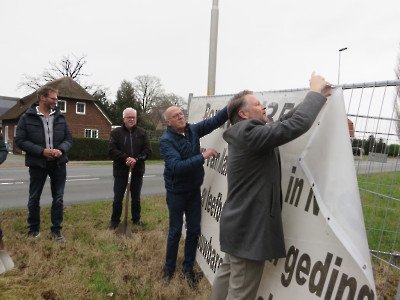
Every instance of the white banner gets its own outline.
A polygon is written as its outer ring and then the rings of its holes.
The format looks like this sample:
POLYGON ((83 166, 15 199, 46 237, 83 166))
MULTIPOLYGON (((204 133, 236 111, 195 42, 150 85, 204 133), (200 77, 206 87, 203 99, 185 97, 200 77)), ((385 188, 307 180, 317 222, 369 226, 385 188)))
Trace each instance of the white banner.
MULTIPOLYGON (((376 298, 376 294, 357 181, 344 106, 342 90, 336 89, 323 108, 313 126, 308 132, 299 138, 281 147, 283 207, 282 213, 287 257, 276 261, 267 262, 265 268, 257 299, 311 299, 338 300, 342 299, 371 300, 376 298)), ((219 248, 219 218, 227 194, 226 175, 227 145, 221 136, 227 124, 223 128, 217 129, 211 134, 202 138, 201 147, 205 149, 211 147, 219 151, 217 158, 207 160, 204 165, 206 174, 202 188, 202 230, 197 253, 197 261, 211 284, 224 255, 219 248)), ((288 92, 269 92, 255 93, 256 97, 267 106, 267 114, 275 120, 303 100, 307 90, 288 92)), ((190 104, 189 122, 193 123, 212 116, 227 104, 231 96, 214 96, 210 97, 193 97, 190 104)))

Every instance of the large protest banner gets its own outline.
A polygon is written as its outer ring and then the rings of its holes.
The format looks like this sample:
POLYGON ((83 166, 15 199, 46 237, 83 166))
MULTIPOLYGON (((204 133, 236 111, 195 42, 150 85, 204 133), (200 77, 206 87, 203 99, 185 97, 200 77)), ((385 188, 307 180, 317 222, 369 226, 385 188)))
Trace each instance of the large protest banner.
MULTIPOLYGON (((370 300, 376 298, 376 293, 359 194, 347 123, 342 90, 337 88, 324 106, 311 129, 301 137, 281 147, 283 207, 282 213, 287 254, 286 258, 266 263, 257 299, 326 299, 345 299, 370 300)), ((211 147, 218 151, 218 157, 206 160, 204 166, 206 174, 202 188, 202 230, 197 253, 197 261, 211 284, 224 255, 219 249, 219 218, 227 195, 226 174, 226 161, 229 154, 221 133, 230 125, 227 123, 219 129, 201 139, 202 150, 211 147)), ((304 99, 307 90, 268 92, 253 93, 267 107, 267 114, 271 120, 275 120, 304 99)), ((189 122, 194 123, 212 116, 227 104, 231 96, 214 96, 210 97, 192 97, 189 109, 189 122)))

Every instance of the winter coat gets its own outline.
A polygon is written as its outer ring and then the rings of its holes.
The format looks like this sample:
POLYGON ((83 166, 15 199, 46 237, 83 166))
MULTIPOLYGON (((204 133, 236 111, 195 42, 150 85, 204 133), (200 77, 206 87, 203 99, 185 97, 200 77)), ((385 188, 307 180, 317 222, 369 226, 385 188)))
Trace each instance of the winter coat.
POLYGON ((137 176, 142 176, 145 172, 145 161, 152 153, 150 142, 146 131, 142 128, 137 126, 133 126, 132 131, 129 131, 125 124, 120 127, 114 129, 111 133, 109 143, 109 155, 113 161, 113 176, 128 176, 129 168, 126 164, 126 159, 129 157, 135 158, 137 161, 133 169, 133 174, 137 176))
MULTIPOLYGON (((36 107, 39 105, 34 103, 22 116, 19 121, 17 127, 15 140, 18 147, 22 150, 26 152, 25 161, 25 165, 31 167, 38 167, 45 168, 46 164, 47 158, 42 155, 43 151, 46 147, 45 135, 44 130, 44 126, 40 116, 37 113, 36 107)), ((53 147, 62 151, 62 156, 55 159, 58 165, 68 162, 67 153, 71 147, 72 143, 72 137, 70 129, 64 116, 57 108, 54 115, 53 130, 53 147)))
POLYGON ((194 191, 199 189, 203 182, 204 176, 204 171, 203 167, 204 159, 200 150, 200 138, 208 134, 225 123, 228 118, 226 106, 213 117, 199 122, 195 124, 191 124, 187 123, 185 128, 184 135, 180 134, 170 127, 164 132, 160 140, 160 152, 165 162, 164 177, 166 190, 177 193, 189 191, 194 191))
POLYGON ((8 152, 5 144, 3 138, 2 134, 0 134, 0 164, 4 162, 5 161, 8 154, 8 152))
POLYGON ((228 144, 227 174, 228 188, 227 198, 222 211, 220 222, 220 243, 222 251, 241 258, 260 261, 281 258, 286 256, 281 215, 282 203, 280 158, 278 147, 295 139, 307 131, 312 125, 320 110, 326 101, 325 97, 315 92, 309 92, 305 97, 304 101, 278 121, 268 124, 256 119, 244 120, 240 121, 229 128, 224 132, 223 137, 228 144))

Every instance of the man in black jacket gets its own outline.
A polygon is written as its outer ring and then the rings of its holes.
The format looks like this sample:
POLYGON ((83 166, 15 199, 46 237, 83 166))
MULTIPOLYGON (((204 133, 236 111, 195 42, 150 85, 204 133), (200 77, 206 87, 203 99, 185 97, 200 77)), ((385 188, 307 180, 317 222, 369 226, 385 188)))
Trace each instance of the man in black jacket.
MULTIPOLYGON (((0 164, 2 164, 6 159, 8 152, 5 144, 3 138, 2 134, 0 134, 0 164)), ((0 226, 0 250, 4 250, 4 244, 2 238, 3 236, 2 231, 0 226)))
POLYGON ((146 132, 143 128, 136 126, 137 118, 136 110, 132 108, 126 108, 123 112, 123 125, 113 130, 111 133, 109 145, 109 154, 113 161, 114 193, 113 209, 109 229, 113 231, 119 224, 122 211, 122 202, 125 190, 127 186, 129 167, 133 166, 130 189, 132 199, 131 204, 132 221, 134 225, 142 226, 143 224, 140 220, 141 214, 140 196, 145 168, 145 160, 151 155, 152 151, 149 139, 146 132))
POLYGON ((65 118, 56 107, 58 99, 56 90, 48 86, 42 86, 37 92, 39 104, 33 104, 19 120, 16 133, 16 142, 19 148, 26 152, 25 161, 25 165, 29 167, 30 180, 28 208, 29 212, 28 217, 29 231, 26 238, 34 238, 39 236, 40 228, 40 199, 47 176, 50 176, 51 191, 53 199, 51 210, 51 235, 53 239, 59 242, 66 242, 60 231, 62 228, 61 224, 63 220, 63 198, 66 179, 66 162, 68 162, 67 152, 70 148, 72 144, 72 136, 68 125, 65 118))

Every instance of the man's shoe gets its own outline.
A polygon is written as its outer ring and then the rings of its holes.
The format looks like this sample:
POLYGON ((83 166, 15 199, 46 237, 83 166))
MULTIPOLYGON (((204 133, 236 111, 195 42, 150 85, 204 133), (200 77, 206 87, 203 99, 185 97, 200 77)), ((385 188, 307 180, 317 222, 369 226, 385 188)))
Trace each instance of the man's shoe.
POLYGON ((53 239, 57 242, 66 242, 66 240, 64 236, 59 232, 61 231, 52 231, 51 234, 52 239, 53 239))
POLYGON ((26 237, 27 239, 31 239, 36 238, 40 236, 40 232, 38 231, 31 230, 27 233, 26 237))
POLYGON ((118 226, 120 224, 110 224, 110 227, 109 225, 108 230, 115 230, 118 226))
POLYGON ((166 269, 164 269, 163 278, 162 276, 162 281, 164 286, 168 286, 170 282, 173 277, 174 273, 173 271, 170 271, 166 269))
POLYGON ((195 289, 198 287, 198 283, 199 283, 203 276, 203 273, 198 271, 192 271, 194 270, 188 271, 186 271, 182 270, 182 274, 183 278, 185 278, 190 288, 195 289))
POLYGON ((133 225, 141 227, 144 227, 145 226, 145 222, 144 224, 143 222, 139 220, 140 221, 137 221, 133 222, 133 225))

